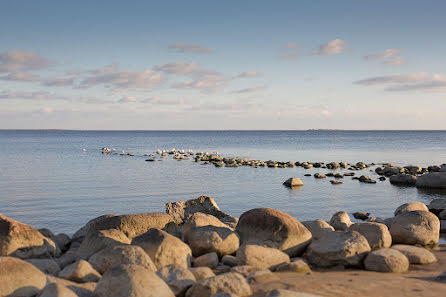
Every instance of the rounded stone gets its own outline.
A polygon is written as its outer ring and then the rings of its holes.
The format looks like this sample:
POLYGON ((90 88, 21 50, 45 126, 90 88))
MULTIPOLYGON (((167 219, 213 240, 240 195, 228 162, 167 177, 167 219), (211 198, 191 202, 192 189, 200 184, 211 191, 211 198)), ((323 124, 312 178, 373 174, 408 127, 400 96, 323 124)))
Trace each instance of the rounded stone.
POLYGON ((409 261, 405 255, 398 251, 394 249, 382 249, 370 252, 366 257, 364 261, 364 265, 367 271, 368 270, 380 272, 406 272, 409 267, 409 261))

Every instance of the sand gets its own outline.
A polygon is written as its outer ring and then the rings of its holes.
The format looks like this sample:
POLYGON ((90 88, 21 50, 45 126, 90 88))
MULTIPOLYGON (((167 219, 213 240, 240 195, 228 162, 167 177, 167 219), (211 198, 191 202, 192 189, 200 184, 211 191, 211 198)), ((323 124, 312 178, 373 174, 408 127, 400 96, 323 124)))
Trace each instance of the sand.
POLYGON ((399 274, 397 273, 380 273, 360 270, 328 271, 315 271, 310 275, 304 275, 290 272, 274 273, 281 280, 263 280, 252 285, 256 297, 265 297, 267 292, 275 288, 281 288, 300 292, 311 293, 327 297, 357 297, 361 296, 374 297, 398 297, 406 296, 441 297, 446 297, 446 276, 443 280, 437 277, 446 271, 446 245, 441 245, 438 250, 433 251, 439 262, 425 265, 411 265, 408 272, 399 274))

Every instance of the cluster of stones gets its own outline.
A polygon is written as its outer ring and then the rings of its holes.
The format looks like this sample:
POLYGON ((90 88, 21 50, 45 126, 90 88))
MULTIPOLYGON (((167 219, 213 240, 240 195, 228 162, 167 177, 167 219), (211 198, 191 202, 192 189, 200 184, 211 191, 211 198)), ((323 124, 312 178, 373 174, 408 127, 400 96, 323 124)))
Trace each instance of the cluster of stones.
POLYGON ((378 175, 388 177, 390 182, 391 183, 397 185, 411 186, 415 186, 421 188, 442 188, 446 189, 446 164, 431 166, 424 168, 417 166, 412 165, 401 167, 395 166, 392 164, 385 164, 381 167, 377 167, 375 171, 378 175))
MULTIPOLYGON (((90 221, 70 238, 64 234, 55 235, 48 229, 37 230, 29 226, 4 216, 0 216, 0 296, 93 296, 97 297, 130 296, 185 297, 202 296, 249 296, 253 294, 250 284, 263 279, 278 279, 276 272, 289 271, 300 273, 311 273, 313 269, 318 269, 335 266, 362 268, 382 272, 403 272, 408 270, 410 264, 425 264, 436 262, 436 258, 426 247, 437 245, 440 229, 440 218, 446 218, 446 199, 435 199, 428 207, 421 203, 408 203, 399 207, 395 212, 395 217, 388 219, 370 218, 367 222, 352 223, 346 212, 335 213, 328 223, 322 220, 300 222, 286 213, 270 208, 259 208, 250 210, 242 214, 239 219, 222 212, 211 197, 202 196, 193 200, 167 203, 165 213, 153 213, 118 215, 104 215, 90 221)), ((284 290, 272 290, 268 296, 303 296, 299 293, 284 290)))

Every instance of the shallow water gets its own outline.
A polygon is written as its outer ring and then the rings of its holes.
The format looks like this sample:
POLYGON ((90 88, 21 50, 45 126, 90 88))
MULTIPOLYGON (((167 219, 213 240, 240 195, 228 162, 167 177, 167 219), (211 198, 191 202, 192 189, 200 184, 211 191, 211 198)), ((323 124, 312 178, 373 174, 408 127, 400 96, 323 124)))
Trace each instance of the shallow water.
MULTIPOLYGON (((143 154, 171 148, 199 151, 218 152, 225 156, 247 157, 261 160, 304 161, 391 162, 398 165, 416 164, 422 166, 446 163, 446 131, 190 131, 36 131, 0 131, 0 213, 39 228, 46 227, 58 232, 72 233, 92 218, 107 213, 127 213, 164 211, 165 202, 192 199, 204 194, 214 197, 221 209, 236 216, 251 208, 260 207, 273 207, 284 211, 301 220, 320 218, 328 220, 333 213, 339 210, 350 212, 369 211, 373 216, 390 217, 397 206, 410 201, 420 201, 428 204, 435 197, 446 197, 445 193, 422 191, 412 187, 394 187, 387 181, 374 184, 363 184, 346 176, 342 185, 330 185, 329 178, 320 180, 302 176, 306 173, 328 172, 324 169, 305 170, 299 167, 279 169, 243 167, 233 168, 217 168, 211 165, 205 166, 191 160, 177 161, 169 157, 160 162, 145 162, 143 154), (282 182, 292 176, 302 177, 305 185, 296 191, 285 187, 282 182), (99 150, 105 146, 134 153, 134 157, 115 155, 102 155, 99 150)), ((377 178, 375 174, 367 169, 355 174, 367 174, 377 178)))

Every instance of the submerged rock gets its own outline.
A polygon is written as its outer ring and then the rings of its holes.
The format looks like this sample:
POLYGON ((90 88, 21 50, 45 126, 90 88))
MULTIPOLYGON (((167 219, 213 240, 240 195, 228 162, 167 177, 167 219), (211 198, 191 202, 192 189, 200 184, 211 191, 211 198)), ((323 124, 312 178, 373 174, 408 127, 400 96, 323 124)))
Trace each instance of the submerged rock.
POLYGON ((399 173, 399 174, 391 176, 389 178, 390 183, 398 185, 413 186, 415 186, 417 179, 417 177, 409 174, 399 173))
POLYGON ((446 189, 446 172, 434 172, 430 173, 424 174, 418 177, 416 183, 416 187, 421 188, 446 189))

